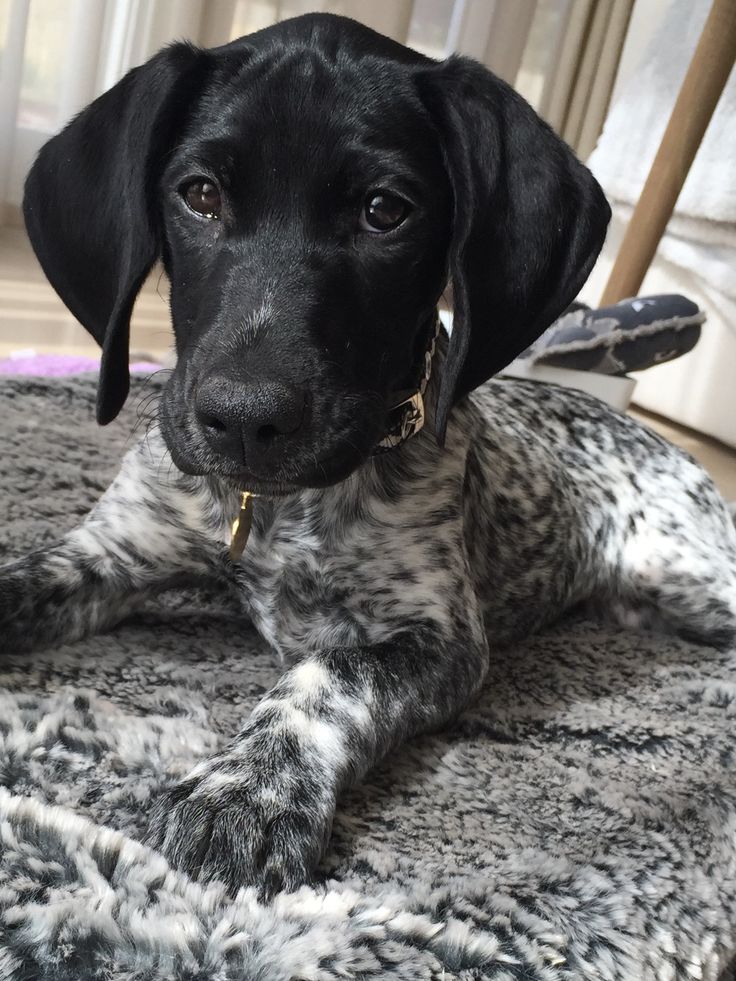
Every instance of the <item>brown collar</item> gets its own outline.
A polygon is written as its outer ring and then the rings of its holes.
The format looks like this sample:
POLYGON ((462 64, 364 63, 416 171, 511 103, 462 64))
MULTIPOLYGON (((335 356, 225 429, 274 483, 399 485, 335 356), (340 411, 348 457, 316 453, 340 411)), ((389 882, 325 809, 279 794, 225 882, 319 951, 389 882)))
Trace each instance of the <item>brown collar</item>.
POLYGON ((390 411, 388 429, 386 434, 373 450, 374 455, 383 453, 398 446, 416 434, 423 428, 426 416, 424 398, 431 375, 434 354, 441 327, 440 318, 436 316, 434 331, 428 348, 425 352, 421 376, 416 390, 411 394, 399 399, 390 411))

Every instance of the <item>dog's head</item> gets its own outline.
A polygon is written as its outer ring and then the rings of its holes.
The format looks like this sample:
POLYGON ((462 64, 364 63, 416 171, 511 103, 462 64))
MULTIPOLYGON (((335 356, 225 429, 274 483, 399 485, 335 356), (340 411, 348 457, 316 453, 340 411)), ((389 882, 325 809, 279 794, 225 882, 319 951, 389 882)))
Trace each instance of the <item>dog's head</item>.
POLYGON ((515 92, 477 63, 457 56, 438 64, 345 18, 308 14, 210 51, 179 44, 164 50, 94 102, 43 148, 27 180, 24 208, 30 238, 52 286, 103 348, 97 419, 104 424, 116 416, 128 395, 128 323, 136 294, 156 259, 162 257, 169 278, 178 361, 161 402, 162 429, 175 461, 184 471, 228 475, 252 490, 266 492, 335 482, 354 470, 382 439, 396 395, 414 390, 433 331, 436 305, 449 280, 453 284, 454 324, 441 380, 435 430, 442 439, 451 405, 511 361, 548 326, 578 293, 603 243, 610 210, 593 176, 515 92))

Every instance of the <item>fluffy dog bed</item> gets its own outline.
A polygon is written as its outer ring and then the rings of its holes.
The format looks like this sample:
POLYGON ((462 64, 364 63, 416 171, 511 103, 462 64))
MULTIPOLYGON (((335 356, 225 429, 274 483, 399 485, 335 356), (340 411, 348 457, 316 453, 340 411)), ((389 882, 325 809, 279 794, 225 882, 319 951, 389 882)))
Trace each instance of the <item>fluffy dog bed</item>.
MULTIPOLYGON (((413 741, 370 774, 361 787, 342 800, 319 884, 261 907, 250 889, 231 899, 216 885, 202 889, 138 843, 153 797, 230 734, 279 672, 278 662, 224 596, 176 593, 106 636, 25 657, 6 652, 0 660, 0 978, 121 981, 269 979, 623 979, 728 979, 736 945, 736 656, 660 637, 626 634, 574 619, 495 657, 483 698, 446 733, 413 741)), ((133 407, 113 426, 101 431, 93 424, 93 379, 5 379, 0 394, 2 555, 6 559, 46 543, 77 522, 105 487, 131 437, 142 382, 134 383, 133 407)))

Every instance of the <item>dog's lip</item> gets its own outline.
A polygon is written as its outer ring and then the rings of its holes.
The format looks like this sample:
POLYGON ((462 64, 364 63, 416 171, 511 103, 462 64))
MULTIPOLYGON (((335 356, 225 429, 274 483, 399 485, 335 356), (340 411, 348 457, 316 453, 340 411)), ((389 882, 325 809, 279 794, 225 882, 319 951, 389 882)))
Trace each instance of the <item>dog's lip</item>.
POLYGON ((305 480, 300 473, 289 477, 266 477, 256 475, 246 470, 231 470, 214 463, 210 465, 199 463, 194 463, 177 453, 172 455, 173 462, 180 471, 188 475, 218 480, 230 485, 239 492, 251 492, 254 496, 271 497, 282 497, 295 494, 306 489, 317 487, 343 479, 342 472, 332 480, 328 477, 325 481, 312 481, 308 479, 306 468, 304 474, 305 480))
POLYGON ((220 480, 240 492, 249 492, 256 496, 271 497, 285 497, 305 490, 322 488, 336 484, 347 478, 364 463, 370 455, 370 449, 359 450, 354 444, 334 446, 331 452, 319 456, 312 454, 302 461, 303 465, 290 473, 258 474, 244 467, 239 468, 220 459, 183 452, 176 441, 166 439, 168 447, 175 466, 182 472, 188 475, 220 480))
POLYGON ((238 488, 238 492, 247 492, 256 497, 270 498, 285 497, 295 494, 304 489, 303 487, 294 483, 285 481, 269 481, 253 478, 249 475, 234 475, 224 478, 238 488))
POLYGON ((296 474, 288 478, 279 479, 261 478, 245 472, 228 475, 226 479, 237 486, 240 491, 248 491, 255 496, 272 497, 282 497, 292 495, 305 490, 318 489, 338 483, 350 475, 360 464, 347 468, 341 467, 329 467, 330 459, 318 464, 318 469, 305 469, 303 473, 296 474))
POLYGON ((362 459, 352 462, 350 466, 345 466, 341 455, 314 461, 311 468, 305 467, 303 472, 280 478, 270 478, 258 476, 246 470, 223 474, 211 469, 206 476, 222 478, 242 492, 249 492, 258 497, 270 498, 290 496, 306 490, 319 489, 336 484, 345 479, 361 465, 362 459))

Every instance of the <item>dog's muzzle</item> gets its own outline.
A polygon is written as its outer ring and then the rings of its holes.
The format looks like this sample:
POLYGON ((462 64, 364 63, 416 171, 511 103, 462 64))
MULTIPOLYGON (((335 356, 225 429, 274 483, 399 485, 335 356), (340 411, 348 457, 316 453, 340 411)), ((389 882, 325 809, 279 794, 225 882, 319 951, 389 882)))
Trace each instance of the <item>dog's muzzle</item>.
MULTIPOLYGON (((416 389, 410 395, 405 392, 397 393, 391 401, 395 403, 389 413, 389 426, 386 434, 373 450, 374 455, 386 452, 397 447, 422 430, 426 416, 424 398, 431 375, 434 356, 441 327, 441 323, 437 315, 429 347, 425 353, 416 389)), ((255 495, 248 491, 243 491, 241 497, 241 504, 239 512, 232 525, 229 554, 232 561, 237 562, 241 557, 245 549, 252 525, 253 505, 255 495)))

